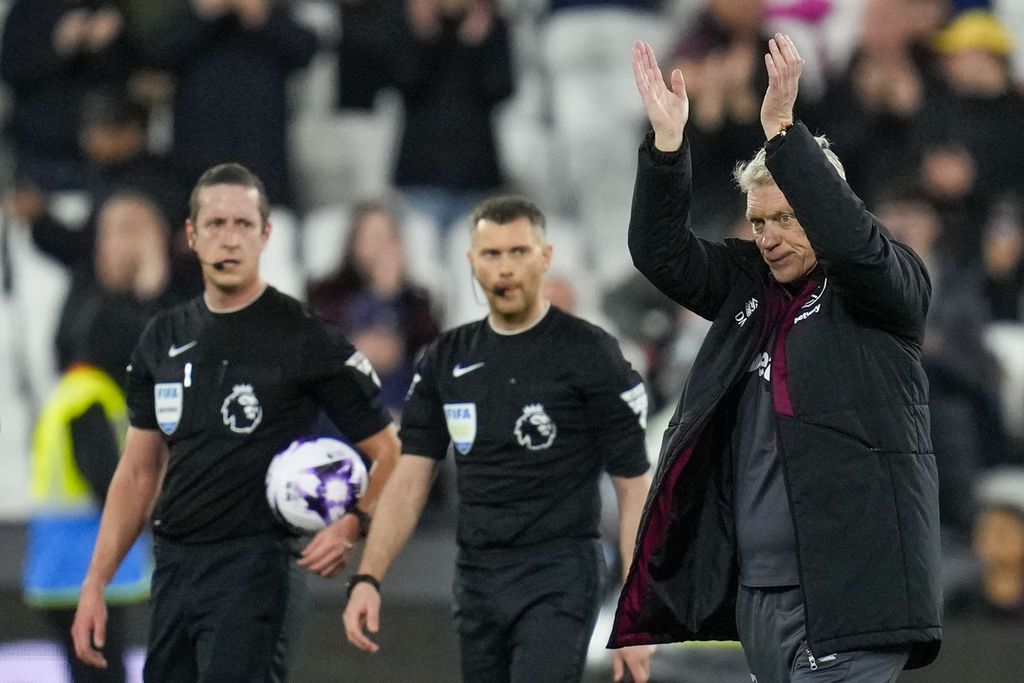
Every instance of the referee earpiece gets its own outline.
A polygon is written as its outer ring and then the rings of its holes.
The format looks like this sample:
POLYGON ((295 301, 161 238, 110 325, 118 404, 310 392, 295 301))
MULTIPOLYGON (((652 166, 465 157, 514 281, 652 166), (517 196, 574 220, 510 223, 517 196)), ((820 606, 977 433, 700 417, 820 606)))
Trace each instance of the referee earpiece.
POLYGON ((478 292, 478 289, 486 294, 487 291, 500 297, 504 297, 508 291, 508 287, 500 285, 496 285, 488 289, 481 280, 476 275, 471 265, 470 267, 471 287, 476 303, 480 305, 490 305, 486 298, 481 302, 478 292))
POLYGON ((469 273, 470 275, 470 286, 475 302, 479 305, 487 305, 487 300, 481 301, 477 288, 483 289, 483 285, 479 281, 475 274, 472 265, 470 265, 469 273))

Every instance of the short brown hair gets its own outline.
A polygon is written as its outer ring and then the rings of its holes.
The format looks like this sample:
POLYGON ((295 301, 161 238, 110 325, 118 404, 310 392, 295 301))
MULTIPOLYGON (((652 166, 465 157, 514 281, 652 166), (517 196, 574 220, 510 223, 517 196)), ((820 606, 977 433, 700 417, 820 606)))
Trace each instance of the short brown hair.
POLYGON ((270 212, 270 203, 263 183, 259 177, 243 165, 236 163, 227 163, 214 166, 208 169, 201 175, 191 193, 189 201, 190 219, 194 225, 196 221, 199 209, 199 193, 201 189, 216 185, 236 185, 257 190, 259 198, 259 210, 264 227, 269 220, 270 212))
POLYGON ((546 226, 546 219, 540 208, 533 202, 521 196, 507 195, 488 198, 476 206, 470 217, 470 227, 471 231, 475 230, 479 220, 489 220, 501 225, 507 224, 524 217, 528 219, 534 227, 543 233, 546 226))

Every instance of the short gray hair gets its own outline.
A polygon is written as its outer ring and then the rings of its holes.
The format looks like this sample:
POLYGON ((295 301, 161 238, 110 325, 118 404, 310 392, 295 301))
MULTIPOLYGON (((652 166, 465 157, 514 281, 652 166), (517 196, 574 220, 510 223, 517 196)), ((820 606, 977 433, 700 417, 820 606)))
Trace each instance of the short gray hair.
MULTIPOLYGON (((747 194, 753 187, 775 183, 766 165, 766 153, 763 146, 750 161, 738 163, 733 173, 733 178, 742 191, 747 194)), ((836 155, 831 149, 831 144, 825 136, 815 136, 815 140, 824 152, 827 159, 845 181, 846 176, 844 167, 836 155)))

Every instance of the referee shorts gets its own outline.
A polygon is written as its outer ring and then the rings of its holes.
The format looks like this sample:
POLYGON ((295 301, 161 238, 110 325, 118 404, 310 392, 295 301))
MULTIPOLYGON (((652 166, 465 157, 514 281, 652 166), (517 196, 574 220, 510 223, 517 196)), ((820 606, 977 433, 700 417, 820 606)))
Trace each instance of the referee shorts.
POLYGON ((598 540, 572 539, 525 549, 460 552, 454 586, 456 627, 459 633, 462 677, 466 683, 534 683, 538 681, 579 681, 582 677, 586 654, 598 611, 603 560, 598 540))
POLYGON ((273 533, 209 544, 182 544, 158 538, 154 543, 155 569, 152 582, 151 619, 148 649, 143 677, 147 683, 242 683, 276 683, 285 679, 289 641, 307 594, 304 571, 294 565, 293 541, 273 533))

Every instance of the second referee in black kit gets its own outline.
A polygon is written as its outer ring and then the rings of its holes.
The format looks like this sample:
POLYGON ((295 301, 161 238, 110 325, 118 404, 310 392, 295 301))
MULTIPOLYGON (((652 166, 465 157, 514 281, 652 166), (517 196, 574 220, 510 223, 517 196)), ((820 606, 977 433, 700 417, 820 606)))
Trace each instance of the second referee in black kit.
MULTIPOLYGON (((598 541, 599 478, 603 470, 611 475, 619 506, 619 541, 623 564, 628 567, 649 479, 644 437, 647 398, 640 377, 624 359, 615 340, 602 329, 552 307, 539 293, 553 253, 545 238, 543 213, 531 202, 517 197, 499 197, 481 203, 471 217, 470 265, 490 305, 488 318, 448 331, 428 347, 417 368, 402 419, 403 454, 380 500, 358 573, 352 580, 344 621, 348 639, 359 649, 375 653, 379 646, 366 636, 379 630, 381 580, 415 526, 425 504, 436 463, 454 452, 459 496, 455 596, 463 681, 579 681, 598 608, 602 558, 598 541)), ((615 652, 616 679, 628 668, 635 681, 647 681, 652 647, 637 647, 615 652)))

